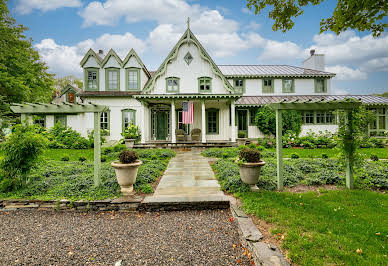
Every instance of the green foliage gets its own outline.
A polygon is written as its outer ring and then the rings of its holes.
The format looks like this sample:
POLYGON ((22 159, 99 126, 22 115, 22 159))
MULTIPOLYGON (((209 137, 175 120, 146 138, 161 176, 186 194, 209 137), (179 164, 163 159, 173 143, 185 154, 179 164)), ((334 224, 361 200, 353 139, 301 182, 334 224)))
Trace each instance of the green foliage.
POLYGON ((83 83, 82 79, 80 79, 73 75, 68 75, 70 76, 66 76, 59 78, 55 78, 55 86, 61 90, 61 91, 67 87, 69 85, 74 85, 79 88, 83 88, 83 83))
POLYGON ((33 126, 26 124, 18 124, 13 129, 13 133, 8 137, 6 141, 1 147, 4 157, 0 163, 0 183, 7 179, 12 179, 15 181, 4 181, 10 183, 24 185, 27 183, 28 178, 28 174, 33 167, 36 166, 39 157, 43 152, 47 145, 47 140, 45 137, 38 133, 39 129, 37 126, 33 126))
POLYGON ((292 154, 291 155, 291 159, 298 159, 299 157, 299 155, 294 153, 292 154))
POLYGON ((205 149, 201 154, 206 157, 225 158, 234 158, 238 156, 238 150, 235 148, 207 148, 209 149, 205 149))
MULTIPOLYGON (((354 0, 338 0, 337 5, 331 17, 323 19, 320 24, 320 33, 322 33, 329 30, 335 32, 337 35, 349 29, 355 29, 359 31, 371 31, 375 37, 379 36, 384 32, 384 28, 388 26, 385 19, 388 13, 388 3, 383 0, 364 1, 354 0)), ((269 11, 269 18, 274 20, 273 30, 275 31, 280 30, 285 32, 293 28, 294 24, 294 19, 304 13, 304 9, 309 5, 318 5, 325 1, 323 0, 291 0, 287 1, 279 0, 247 0, 247 7, 250 9, 255 8, 255 14, 262 13, 260 12, 268 6, 274 7, 269 11)))
POLYGON ((244 131, 238 131, 238 138, 246 138, 246 132, 244 131))
POLYGON ((139 186, 139 191, 141 191, 143 193, 148 194, 153 193, 153 189, 151 185, 149 184, 143 184, 139 186))
POLYGON ((321 155, 322 159, 326 159, 330 157, 325 153, 324 153, 321 155))
POLYGON ((124 164, 128 164, 133 163, 137 161, 139 157, 137 153, 135 151, 131 150, 123 150, 119 155, 119 159, 120 163, 124 164))
POLYGON ((252 163, 256 163, 261 161, 261 156, 260 152, 256 149, 249 148, 245 148, 245 149, 240 150, 239 155, 239 160, 243 162, 252 163))
POLYGON ((378 161, 379 159, 377 155, 375 154, 374 154, 370 156, 370 159, 373 161, 378 161))
POLYGON ((44 131, 41 133, 46 135, 50 141, 49 148, 68 149, 87 149, 91 147, 88 140, 80 135, 81 134, 74 130, 70 127, 64 127, 58 122, 47 132, 44 131))
POLYGON ((83 162, 87 161, 87 158, 83 156, 82 156, 78 158, 78 161, 83 162))
POLYGON ((15 102, 15 103, 26 102, 48 102, 51 100, 54 88, 54 84, 53 75, 46 72, 48 68, 41 59, 38 52, 32 48, 32 39, 26 39, 24 32, 27 28, 22 25, 17 25, 15 19, 11 17, 5 1, 0 1, 0 38, 1 42, 0 49, 0 95, 5 96, 8 103, 15 102))
POLYGON ((106 162, 107 161, 107 157, 105 156, 101 156, 100 162, 101 161, 102 162, 106 162))
POLYGON ((61 158, 61 161, 69 161, 70 160, 68 156, 65 156, 61 158))
POLYGON ((129 126, 126 128, 125 129, 123 133, 121 133, 124 138, 127 139, 131 139, 140 140, 141 136, 140 128, 136 125, 131 122, 129 126))
MULTIPOLYGON (((106 137, 109 136, 109 131, 104 129, 101 129, 100 132, 100 143, 101 145, 105 143, 106 141, 106 137)), ((89 145, 92 149, 94 146, 94 130, 92 130, 88 135, 88 139, 89 145)))
MULTIPOLYGON (((256 125, 260 130, 262 132, 266 135, 276 135, 276 118, 275 111, 268 106, 264 106, 257 109, 255 120, 256 125)), ((298 135, 300 134, 302 125, 302 117, 300 113, 294 110, 290 110, 286 112, 282 112, 283 122, 282 133, 289 131, 291 131, 298 135)))
POLYGON ((222 190, 231 193, 241 192, 245 192, 250 190, 249 186, 241 181, 239 174, 239 168, 234 162, 229 159, 221 159, 216 162, 212 167, 215 172, 216 176, 219 181, 222 190))

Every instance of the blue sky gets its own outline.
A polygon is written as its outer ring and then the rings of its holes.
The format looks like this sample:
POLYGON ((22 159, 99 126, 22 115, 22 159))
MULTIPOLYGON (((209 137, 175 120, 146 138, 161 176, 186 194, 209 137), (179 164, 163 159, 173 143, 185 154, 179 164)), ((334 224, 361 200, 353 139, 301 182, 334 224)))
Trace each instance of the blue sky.
POLYGON ((332 81, 336 94, 367 94, 388 91, 388 35, 385 34, 379 38, 373 38, 369 32, 348 31, 338 36, 330 32, 319 35, 319 24, 322 18, 330 17, 337 1, 327 0, 319 6, 309 6, 303 15, 296 19, 294 28, 286 33, 272 31, 273 21, 269 19, 267 11, 257 15, 247 9, 245 0, 187 0, 102 0, 98 1, 64 0, 10 0, 8 4, 12 14, 18 22, 28 27, 27 36, 32 38, 34 46, 51 69, 58 77, 71 74, 81 77, 82 73, 79 63, 88 48, 102 49, 106 52, 112 47, 123 59, 131 48, 135 49, 149 70, 155 70, 163 60, 185 30, 187 17, 191 17, 191 29, 213 58, 217 64, 286 64, 300 66, 302 61, 308 57, 310 49, 314 48, 319 53, 324 53, 326 60, 326 70, 337 73, 337 77, 332 81))

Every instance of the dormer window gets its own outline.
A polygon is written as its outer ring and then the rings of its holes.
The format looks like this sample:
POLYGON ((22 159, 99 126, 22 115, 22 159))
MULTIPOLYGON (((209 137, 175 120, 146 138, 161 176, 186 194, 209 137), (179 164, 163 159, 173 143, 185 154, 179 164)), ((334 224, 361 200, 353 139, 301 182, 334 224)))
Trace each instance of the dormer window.
POLYGON ((85 90, 98 90, 99 88, 99 77, 98 72, 99 74, 99 69, 93 68, 87 68, 89 69, 85 69, 85 90))
POLYGON ((179 92, 179 78, 175 77, 168 77, 170 78, 166 78, 166 92, 179 92))
POLYGON ((126 71, 126 81, 127 79, 126 86, 127 90, 140 90, 140 69, 138 68, 128 68, 126 71))
POLYGON ((236 93, 244 93, 245 84, 244 79, 234 79, 234 88, 236 93))
POLYGON ((274 80, 272 79, 263 79, 262 92, 263 93, 274 93, 274 80))
POLYGON ((105 70, 106 88, 106 90, 120 90, 120 70, 116 68, 109 68, 105 70))
POLYGON ((323 93, 327 92, 326 80, 324 79, 315 79, 315 93, 323 93))
POLYGON ((67 96, 67 102, 70 103, 74 103, 75 101, 75 93, 74 91, 70 91, 68 92, 66 98, 67 96))
POLYGON ((201 77, 199 78, 198 79, 198 84, 200 94, 202 92, 211 92, 211 78, 209 77, 201 77))

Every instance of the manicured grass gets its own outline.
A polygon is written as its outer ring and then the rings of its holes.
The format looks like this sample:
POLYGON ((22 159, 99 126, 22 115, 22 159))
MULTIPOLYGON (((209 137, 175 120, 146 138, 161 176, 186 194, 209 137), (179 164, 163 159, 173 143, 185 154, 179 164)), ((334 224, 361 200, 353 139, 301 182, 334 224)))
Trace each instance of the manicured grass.
POLYGON ((85 157, 88 161, 92 161, 93 159, 94 153, 93 149, 46 149, 43 154, 43 158, 47 159, 48 160, 60 161, 61 159, 62 158, 66 156, 69 157, 69 161, 77 161, 81 157, 85 157))
MULTIPOLYGON (((283 151, 283 156, 287 158, 290 158, 292 154, 297 154, 301 158, 322 158, 322 154, 326 154, 331 158, 338 156, 339 150, 335 148, 331 149, 322 148, 312 149, 302 149, 288 148, 284 148, 283 151)), ((363 148, 359 150, 363 154, 369 159, 371 155, 375 154, 381 159, 388 159, 388 148, 363 148)), ((273 152, 276 152, 276 149, 269 149, 273 152)))
POLYGON ((341 190, 337 191, 329 191, 297 193, 262 191, 258 193, 249 192, 236 194, 242 200, 244 209, 248 212, 268 222, 273 225, 272 233, 280 239, 284 236, 282 247, 288 251, 288 256, 296 265, 386 265, 388 261, 388 195, 371 191, 354 190, 354 191, 341 190))

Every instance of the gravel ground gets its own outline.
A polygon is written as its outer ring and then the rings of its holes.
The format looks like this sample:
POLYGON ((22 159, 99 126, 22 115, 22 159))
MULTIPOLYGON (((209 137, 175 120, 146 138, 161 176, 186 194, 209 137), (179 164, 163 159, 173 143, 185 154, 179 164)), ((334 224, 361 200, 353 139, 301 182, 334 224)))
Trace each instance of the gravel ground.
POLYGON ((226 210, 169 212, 153 213, 130 213, 94 212, 90 213, 43 211, 24 211, 0 212, 0 265, 83 265, 87 264, 102 265, 112 265, 119 260, 123 260, 123 264, 132 265, 226 265, 251 265, 244 247, 239 247, 239 238, 235 221, 230 221, 230 212, 226 210))

